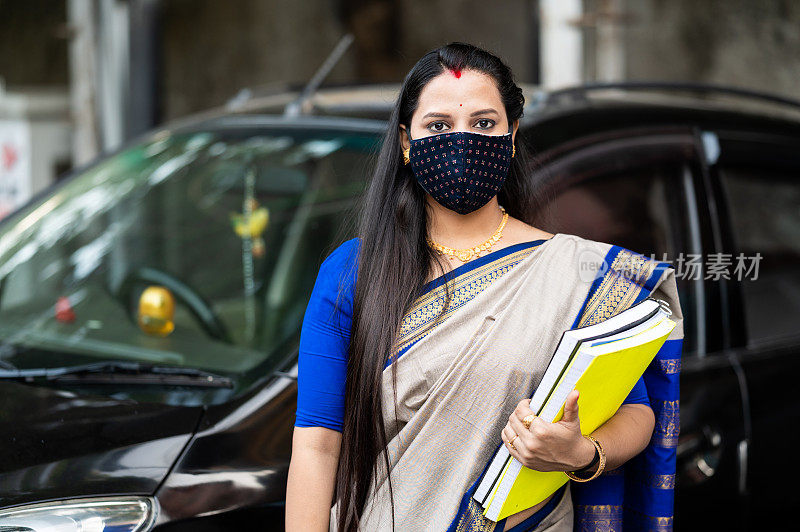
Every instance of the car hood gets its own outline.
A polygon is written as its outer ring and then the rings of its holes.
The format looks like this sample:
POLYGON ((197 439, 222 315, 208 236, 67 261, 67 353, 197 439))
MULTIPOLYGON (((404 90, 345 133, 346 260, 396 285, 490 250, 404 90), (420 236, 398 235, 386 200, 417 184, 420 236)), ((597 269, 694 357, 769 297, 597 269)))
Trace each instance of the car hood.
POLYGON ((0 475, 0 507, 45 500, 108 494, 152 494, 167 474, 196 428, 203 410, 201 406, 183 407, 116 399, 105 396, 83 395, 51 388, 31 386, 11 381, 0 381, 0 475))

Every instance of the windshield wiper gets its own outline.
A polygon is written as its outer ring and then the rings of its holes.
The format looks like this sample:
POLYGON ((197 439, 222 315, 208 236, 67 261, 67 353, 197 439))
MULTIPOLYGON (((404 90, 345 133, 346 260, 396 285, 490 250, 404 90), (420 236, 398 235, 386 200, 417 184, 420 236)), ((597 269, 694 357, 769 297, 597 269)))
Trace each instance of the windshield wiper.
POLYGON ((53 368, 15 369, 0 369, 0 379, 9 380, 22 380, 26 382, 55 382, 67 384, 149 384, 219 388, 233 388, 233 382, 230 378, 193 368, 155 365, 137 362, 119 361, 105 361, 72 366, 53 368))

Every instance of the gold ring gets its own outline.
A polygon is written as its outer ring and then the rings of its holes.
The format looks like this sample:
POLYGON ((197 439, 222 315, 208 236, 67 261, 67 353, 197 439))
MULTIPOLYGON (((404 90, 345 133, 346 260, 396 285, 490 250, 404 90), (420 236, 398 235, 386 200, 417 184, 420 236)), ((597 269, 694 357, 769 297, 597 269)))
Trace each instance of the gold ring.
POLYGON ((530 427, 533 421, 536 416, 535 414, 529 414, 523 418, 522 422, 526 429, 530 429, 530 427))
POLYGON ((515 435, 509 442, 509 446, 513 449, 516 450, 516 449, 513 444, 513 441, 520 435, 516 434, 515 435))

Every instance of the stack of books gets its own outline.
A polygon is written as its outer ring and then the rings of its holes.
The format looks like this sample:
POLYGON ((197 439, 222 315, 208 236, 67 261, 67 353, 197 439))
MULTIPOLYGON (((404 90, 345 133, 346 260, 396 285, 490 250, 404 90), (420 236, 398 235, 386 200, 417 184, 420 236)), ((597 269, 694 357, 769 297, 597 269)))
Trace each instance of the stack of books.
MULTIPOLYGON (((540 383, 531 399, 530 406, 534 413, 547 422, 556 422, 561 419, 567 395, 574 389, 579 390, 578 408, 582 434, 589 434, 614 415, 677 324, 668 317, 672 314, 666 302, 648 297, 606 320, 593 325, 564 331, 540 383)), ((472 497, 482 505, 484 515, 494 522, 539 504, 569 480, 564 471, 542 472, 525 467, 511 455, 505 445, 500 445, 472 497)))

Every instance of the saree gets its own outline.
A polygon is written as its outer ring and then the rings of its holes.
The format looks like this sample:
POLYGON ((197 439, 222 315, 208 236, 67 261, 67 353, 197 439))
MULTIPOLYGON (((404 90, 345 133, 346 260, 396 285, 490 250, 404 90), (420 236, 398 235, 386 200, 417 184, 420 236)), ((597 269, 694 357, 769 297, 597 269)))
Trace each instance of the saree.
MULTIPOLYGON (((383 373, 383 410, 388 439, 389 471, 379 455, 377 477, 369 491, 360 526, 360 530, 503 531, 505 519, 496 523, 483 517, 480 505, 471 497, 493 454, 502 444, 500 433, 520 400, 532 397, 564 330, 597 323, 650 296, 666 301, 677 324, 643 377, 657 422, 649 446, 628 463, 587 483, 568 482, 562 498, 533 530, 542 531, 646 529, 671 530, 678 420, 678 378, 683 329, 673 267, 666 263, 653 260, 624 248, 558 232, 551 239, 513 244, 467 262, 427 284, 402 321, 395 351, 387 358, 383 373), (394 516, 390 504, 388 475, 394 493, 394 516), (396 402, 392 382, 392 369, 397 371, 396 402), (445 307, 447 289, 451 291, 451 300, 445 307)), ((331 509, 330 530, 336 530, 337 503, 331 509)))

